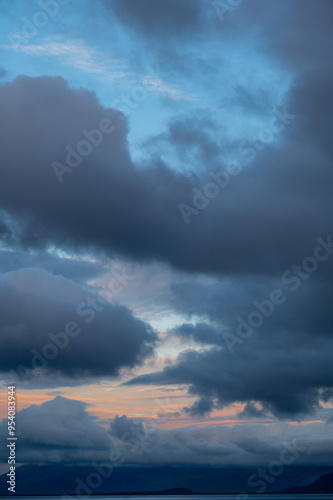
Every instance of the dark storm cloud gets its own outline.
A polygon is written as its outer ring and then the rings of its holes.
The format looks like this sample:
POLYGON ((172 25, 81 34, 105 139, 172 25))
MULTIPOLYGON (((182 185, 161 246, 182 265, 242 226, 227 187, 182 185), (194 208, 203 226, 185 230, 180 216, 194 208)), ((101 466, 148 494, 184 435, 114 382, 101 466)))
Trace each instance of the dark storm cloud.
POLYGON ((112 8, 121 22, 147 36, 155 36, 159 39, 161 36, 180 37, 195 32, 199 28, 201 23, 200 16, 200 7, 202 4, 201 0, 168 0, 168 2, 157 2, 154 0, 142 0, 139 2, 135 0, 104 0, 105 6, 112 8))
POLYGON ((0 280, 1 309, 0 332, 0 342, 1 346, 0 363, 2 373, 14 373, 25 381, 34 382, 41 375, 45 384, 61 377, 65 385, 67 380, 71 385, 72 379, 84 384, 89 378, 105 376, 116 376, 120 368, 124 366, 132 367, 141 362, 147 355, 152 353, 152 345, 156 337, 149 326, 135 318, 129 310, 121 306, 113 306, 97 295, 97 298, 74 283, 60 276, 54 276, 42 269, 22 269, 22 270, 1 275, 0 280))
POLYGON ((260 402, 265 413, 269 413, 281 418, 304 418, 320 407, 321 387, 333 387, 333 372, 331 360, 331 351, 333 347, 333 339, 328 339, 323 346, 322 341, 303 342, 287 349, 277 331, 276 341, 259 338, 255 335, 238 348, 232 356, 226 348, 212 348, 203 352, 188 351, 180 355, 176 364, 167 367, 161 372, 139 376, 127 384, 158 384, 162 385, 175 384, 188 384, 190 394, 211 399, 211 406, 223 407, 236 402, 248 403, 250 401, 260 402))
POLYGON ((224 40, 239 38, 241 40, 255 38, 258 49, 268 53, 272 57, 276 57, 280 59, 279 63, 285 64, 293 72, 302 71, 306 68, 319 68, 324 60, 329 61, 333 39, 333 8, 331 0, 292 0, 284 2, 252 0, 251 2, 242 1, 239 6, 227 11, 223 7, 227 2, 215 2, 216 8, 214 8, 214 2, 208 2, 215 14, 210 19, 212 31, 217 38, 224 40))
POLYGON ((195 117, 191 116, 186 118, 172 120, 168 125, 168 129, 166 133, 151 138, 146 141, 145 146, 152 155, 157 151, 172 151, 176 156, 182 165, 190 166, 194 177, 196 168, 201 171, 206 169, 208 164, 212 167, 220 164, 218 160, 221 153, 221 144, 218 144, 215 137, 219 126, 211 117, 205 117, 203 112, 203 115, 199 117, 195 117))
MULTIPOLYGON (((251 168, 244 169, 226 188, 186 225, 178 208, 180 202, 192 205, 194 195, 190 178, 176 173, 161 163, 155 163, 143 170, 137 170, 132 164, 126 147, 126 124, 119 113, 101 108, 93 94, 69 89, 62 79, 20 77, 13 82, 0 87, 1 115, 3 133, 1 139, 3 181, 0 187, 1 206, 12 218, 12 225, 22 245, 40 248, 52 243, 61 247, 88 250, 93 248, 120 253, 135 259, 157 259, 186 270, 224 273, 259 272, 274 273, 281 271, 312 252, 316 237, 330 235, 332 214, 331 191, 333 173, 329 166, 327 132, 332 126, 330 85, 333 81, 331 71, 325 70, 310 82, 300 82, 291 95, 289 112, 297 113, 298 122, 285 132, 287 139, 282 149, 266 148, 251 168), (67 144, 74 148, 84 137, 80 131, 95 129, 104 117, 113 120, 116 128, 70 173, 64 173, 63 183, 59 183, 51 166, 53 161, 65 162, 67 144), (325 118, 320 122, 313 120, 313 97, 325 118), (13 103, 17 103, 15 116, 10 111, 13 103)), ((202 189, 211 178, 207 175, 202 178, 202 189)))
POLYGON ((283 62, 287 63, 291 70, 316 69, 320 68, 324 61, 329 62, 333 37, 333 6, 331 0, 321 0, 317 2, 310 0, 301 1, 297 0, 278 4, 272 0, 264 3, 257 1, 255 7, 251 4, 244 2, 244 6, 240 13, 243 17, 243 23, 248 24, 255 20, 254 16, 259 15, 264 22, 260 22, 260 30, 267 42, 266 49, 272 54, 279 56, 283 62))
POLYGON ((10 229, 7 224, 3 221, 0 220, 0 241, 4 241, 7 238, 10 233, 10 229))
POLYGON ((184 410, 187 414, 188 413, 193 416, 201 416, 207 413, 211 413, 214 407, 214 403, 211 399, 204 396, 199 399, 189 408, 185 407, 184 410))
POLYGON ((310 337, 327 336, 331 337, 333 328, 333 314, 329 304, 333 291, 333 285, 330 278, 325 277, 331 269, 328 262, 323 264, 322 273, 318 269, 317 274, 302 274, 303 280, 289 270, 274 279, 266 276, 249 276, 232 279, 221 280, 209 285, 190 279, 171 285, 170 301, 174 309, 181 314, 192 317, 196 315, 211 323, 198 322, 194 324, 184 324, 173 331, 183 339, 189 338, 204 344, 222 345, 224 341, 222 335, 223 331, 235 332, 239 324, 238 316, 246 320, 253 311, 258 311, 260 307, 268 307, 267 303, 273 290, 277 289, 281 290, 281 304, 275 306, 263 325, 257 330, 265 337, 270 336, 274 339, 276 329, 293 331, 293 339, 306 335, 310 337), (287 277, 287 282, 282 281, 287 277))
POLYGON ((198 343, 205 344, 218 345, 224 343, 222 332, 217 331, 217 329, 210 325, 203 323, 198 323, 194 325, 192 324, 183 324, 171 331, 171 332, 186 341, 190 339, 198 343))
MULTIPOLYGON (((190 393, 202 398, 209 398, 212 408, 239 402, 246 403, 242 416, 248 418, 256 418, 260 415, 274 415, 280 418, 304 418, 309 414, 313 414, 331 397, 333 384, 333 370, 330 358, 333 345, 333 316, 329 301, 333 293, 332 281, 323 274, 304 276, 304 281, 292 281, 292 289, 280 279, 263 276, 251 276, 236 278, 228 278, 208 284, 191 279, 172 285, 171 305, 179 314, 189 316, 193 321, 199 316, 201 321, 181 325, 170 332, 185 341, 194 341, 206 347, 205 351, 187 351, 181 354, 175 364, 165 368, 163 372, 141 376, 132 380, 129 384, 188 384, 190 393), (272 290, 280 290, 280 303, 274 306, 270 299, 272 290), (262 321, 256 322, 258 314, 262 315, 262 321)), ((194 408, 199 411, 201 407, 198 401, 194 408)))

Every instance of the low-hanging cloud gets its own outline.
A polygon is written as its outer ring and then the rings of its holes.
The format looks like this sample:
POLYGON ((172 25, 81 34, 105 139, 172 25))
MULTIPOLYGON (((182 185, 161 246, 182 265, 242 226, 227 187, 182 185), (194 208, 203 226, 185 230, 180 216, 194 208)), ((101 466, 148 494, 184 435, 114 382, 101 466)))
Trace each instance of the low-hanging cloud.
MULTIPOLYGON (((101 426, 97 419, 89 414, 89 406, 81 401, 68 399, 59 396, 40 405, 33 405, 18 412, 17 419, 20 446, 17 450, 17 457, 20 462, 29 463, 88 464, 99 462, 112 465, 112 457, 118 457, 119 463, 162 465, 190 464, 195 465, 249 465, 267 465, 271 459, 277 459, 283 450, 294 450, 294 464, 310 464, 331 463, 333 442, 331 430, 324 424, 317 423, 300 426, 279 423, 268 426, 261 424, 249 424, 230 426, 189 427, 176 429, 161 429, 151 426, 143 426, 139 419, 133 419, 123 415, 110 420, 110 425, 108 429, 101 426)), ((7 421, 3 420, 0 424, 0 429, 6 430, 7 421)), ((5 458, 6 450, 2 449, 0 458, 5 458)))

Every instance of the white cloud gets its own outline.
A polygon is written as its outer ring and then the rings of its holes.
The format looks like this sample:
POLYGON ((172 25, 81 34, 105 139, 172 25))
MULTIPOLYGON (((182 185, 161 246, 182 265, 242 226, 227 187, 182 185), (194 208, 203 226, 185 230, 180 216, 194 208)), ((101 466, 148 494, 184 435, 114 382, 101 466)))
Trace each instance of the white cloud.
POLYGON ((88 73, 98 74, 103 75, 107 73, 111 75, 114 73, 117 78, 127 77, 129 73, 125 70, 126 64, 124 60, 114 57, 105 58, 104 54, 88 46, 84 41, 79 39, 69 40, 64 40, 60 39, 46 39, 43 44, 19 44, 15 47, 16 51, 31 55, 45 57, 54 57, 64 64, 74 67, 88 73))
POLYGON ((151 92, 162 95, 172 100, 179 101, 189 101, 194 100, 194 97, 186 94, 176 85, 169 84, 161 78, 147 74, 146 75, 135 73, 128 68, 127 60, 114 56, 108 52, 104 53, 89 46, 81 39, 68 40, 58 37, 53 39, 47 38, 44 42, 39 44, 25 43, 18 43, 14 46, 6 45, 2 47, 33 56, 42 57, 55 58, 61 63, 89 74, 94 74, 105 83, 120 85, 123 87, 129 87, 142 84, 151 92))

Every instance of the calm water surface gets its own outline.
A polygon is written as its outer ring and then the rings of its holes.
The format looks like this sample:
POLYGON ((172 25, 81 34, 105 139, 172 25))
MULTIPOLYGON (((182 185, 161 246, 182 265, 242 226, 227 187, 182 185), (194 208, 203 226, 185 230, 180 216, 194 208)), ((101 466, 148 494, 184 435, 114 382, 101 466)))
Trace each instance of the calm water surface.
MULTIPOLYGON (((170 495, 172 496, 164 495, 157 496, 149 495, 148 496, 142 495, 126 495, 122 496, 92 495, 85 495, 78 497, 81 500, 87 499, 88 500, 162 500, 191 500, 189 499, 197 500, 235 500, 238 495, 179 495, 170 495)), ((264 500, 289 500, 293 499, 298 500, 333 500, 333 494, 310 494, 306 495, 302 494, 286 495, 262 495, 246 495, 249 499, 264 500)), ((29 498, 29 500, 62 500, 69 497, 59 496, 36 496, 23 497, 12 495, 11 498, 29 498)), ((245 495, 242 495, 243 500, 245 500, 245 495)), ((75 494, 72 499, 75 500, 75 494)))

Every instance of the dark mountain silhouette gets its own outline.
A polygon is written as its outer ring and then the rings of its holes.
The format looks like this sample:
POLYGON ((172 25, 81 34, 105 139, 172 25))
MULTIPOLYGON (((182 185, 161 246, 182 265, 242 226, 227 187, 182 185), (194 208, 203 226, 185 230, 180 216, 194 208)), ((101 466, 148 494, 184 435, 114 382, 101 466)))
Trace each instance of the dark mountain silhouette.
POLYGON ((331 473, 326 474, 313 482, 305 486, 295 487, 286 489, 280 492, 286 494, 324 494, 333 493, 333 472, 329 472, 331 473))

